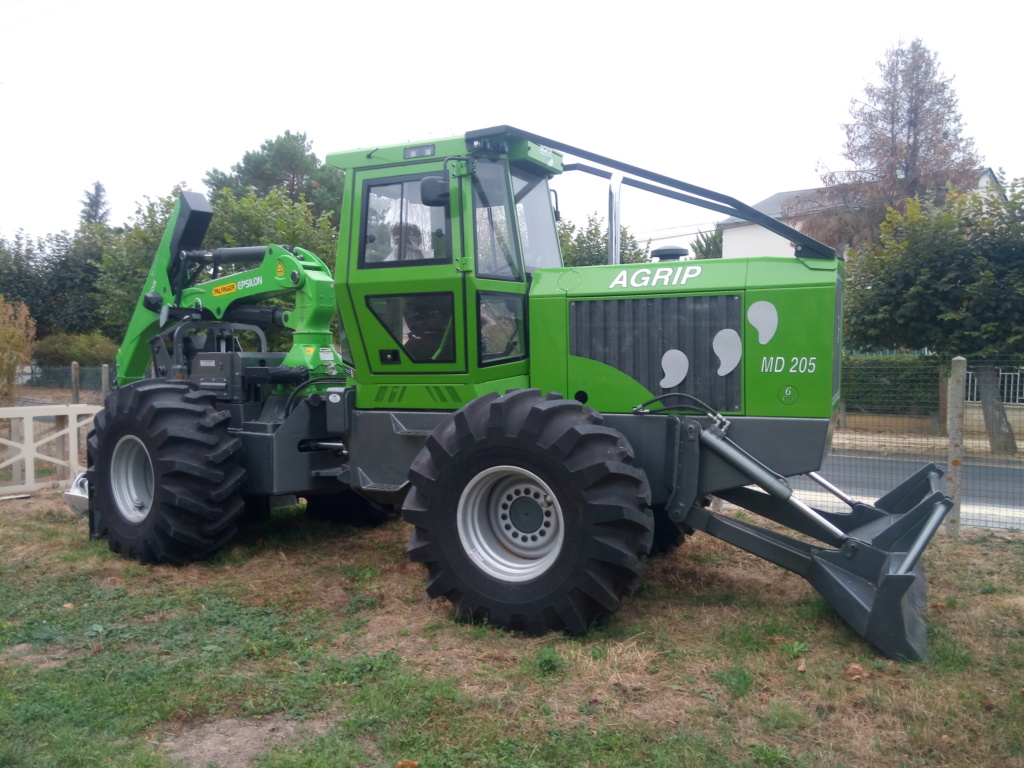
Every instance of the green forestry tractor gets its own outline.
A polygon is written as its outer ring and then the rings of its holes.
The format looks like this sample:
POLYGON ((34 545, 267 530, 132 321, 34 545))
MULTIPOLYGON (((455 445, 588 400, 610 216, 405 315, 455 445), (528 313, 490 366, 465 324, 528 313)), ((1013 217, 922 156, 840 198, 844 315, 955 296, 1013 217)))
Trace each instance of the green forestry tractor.
POLYGON ((584 632, 639 586, 649 554, 665 551, 700 530, 805 577, 854 630, 891 658, 920 659, 926 655, 922 553, 953 503, 941 491, 945 472, 931 464, 873 504, 857 502, 818 475, 839 401, 843 263, 830 248, 730 197, 505 125, 423 143, 371 148, 329 155, 326 162, 345 171, 336 275, 312 252, 279 244, 202 250, 212 211, 203 195, 183 191, 170 219, 117 358, 117 385, 96 417, 89 441, 89 468, 66 495, 69 504, 89 516, 91 536, 108 538, 111 550, 141 562, 183 564, 209 556, 231 540, 244 516, 265 516, 276 498, 304 497, 310 509, 337 517, 382 518, 398 511, 412 527, 408 556, 426 567, 427 594, 450 599, 458 618, 539 634, 551 631, 584 632), (679 261, 680 249, 655 251, 657 262, 617 263, 617 193, 622 184, 759 223, 794 244, 794 256, 679 261), (579 268, 562 266, 550 179, 569 170, 612 180, 609 264, 579 268), (848 505, 842 512, 822 512, 797 499, 787 478, 805 474, 848 505), (765 528, 714 510, 713 496, 778 524, 765 528), (291 329, 291 349, 271 352, 266 337, 291 329))

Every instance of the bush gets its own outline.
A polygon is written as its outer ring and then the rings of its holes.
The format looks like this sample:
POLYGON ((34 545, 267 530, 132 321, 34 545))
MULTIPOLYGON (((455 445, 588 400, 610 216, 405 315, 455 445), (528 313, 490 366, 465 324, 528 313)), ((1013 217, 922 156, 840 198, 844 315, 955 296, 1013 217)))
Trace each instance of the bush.
POLYGON ((0 407, 13 402, 13 390, 20 365, 29 361, 35 330, 35 322, 30 315, 27 305, 20 302, 6 302, 0 294, 0 407))
POLYGON ((919 414, 930 414, 938 412, 943 381, 944 361, 938 357, 922 355, 895 355, 891 356, 845 356, 843 362, 842 385, 843 397, 847 410, 914 415, 919 414))
POLYGON ((94 333, 75 335, 58 333, 47 337, 36 344, 36 360, 39 365, 48 366, 64 366, 76 361, 82 366, 97 366, 113 363, 119 346, 101 334, 94 333))

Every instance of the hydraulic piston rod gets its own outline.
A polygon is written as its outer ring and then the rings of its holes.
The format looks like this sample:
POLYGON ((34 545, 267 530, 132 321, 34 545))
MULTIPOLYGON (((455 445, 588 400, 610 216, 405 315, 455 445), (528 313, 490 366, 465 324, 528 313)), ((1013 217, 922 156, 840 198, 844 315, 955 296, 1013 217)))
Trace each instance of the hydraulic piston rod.
POLYGON ((718 428, 713 428, 701 430, 700 443, 749 478, 753 482, 775 498, 788 504, 841 542, 848 538, 847 534, 826 519, 816 511, 793 496, 793 490, 785 479, 762 464, 728 438, 718 428))

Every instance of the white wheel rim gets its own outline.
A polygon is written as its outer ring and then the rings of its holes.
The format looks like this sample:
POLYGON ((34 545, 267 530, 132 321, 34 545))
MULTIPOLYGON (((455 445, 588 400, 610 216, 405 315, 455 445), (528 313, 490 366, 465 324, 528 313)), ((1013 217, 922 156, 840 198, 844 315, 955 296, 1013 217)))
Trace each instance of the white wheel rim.
POLYGON ((546 483, 533 473, 519 467, 504 465, 490 468, 479 473, 468 483, 460 498, 457 513, 458 532, 463 547, 477 567, 489 575, 507 582, 523 582, 540 576, 553 565, 561 551, 564 538, 564 519, 558 500, 546 483))
POLYGON ((148 451, 140 439, 133 435, 126 435, 119 440, 111 455, 110 482, 115 503, 120 514, 130 522, 138 524, 145 520, 152 508, 154 489, 153 467, 148 451))

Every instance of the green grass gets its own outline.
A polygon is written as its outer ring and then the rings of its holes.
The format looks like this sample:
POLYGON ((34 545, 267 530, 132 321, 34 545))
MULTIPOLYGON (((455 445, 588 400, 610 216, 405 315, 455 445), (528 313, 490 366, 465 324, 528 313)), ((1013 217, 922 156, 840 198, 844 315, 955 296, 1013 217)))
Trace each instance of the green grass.
POLYGON ((754 683, 754 676, 744 665, 734 665, 712 673, 712 679, 723 687, 733 699, 737 699, 749 693, 754 683))
POLYGON ((544 645, 538 649, 534 655, 524 663, 524 672, 543 678, 555 677, 564 674, 567 670, 568 666, 562 659, 557 649, 550 645, 544 645))
POLYGON ((245 532, 233 546, 209 562, 186 568, 146 568, 120 560, 86 536, 86 523, 54 506, 0 515, 0 767, 20 768, 93 766, 208 767, 217 754, 177 765, 165 734, 199 734, 206 724, 222 730, 235 720, 256 730, 295 726, 286 739, 262 743, 247 762, 257 768, 348 765, 393 766, 402 759, 439 767, 652 766, 886 768, 961 765, 1024 766, 1024 538, 1018 535, 938 540, 926 555, 931 584, 929 661, 906 665, 881 658, 801 582, 707 538, 696 537, 677 552, 650 562, 648 582, 615 616, 581 638, 529 638, 485 624, 456 625, 446 604, 429 602, 423 594, 424 573, 403 558, 407 530, 400 522, 375 531, 333 528, 293 510, 278 511, 270 523, 245 532), (855 661, 869 676, 854 682, 843 671, 855 661))

